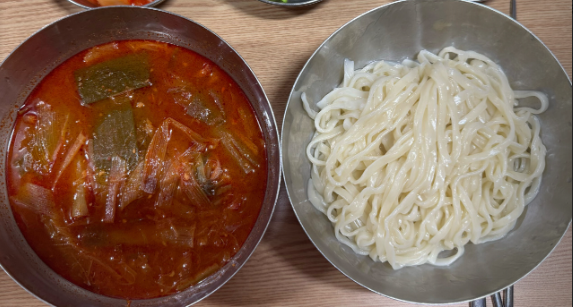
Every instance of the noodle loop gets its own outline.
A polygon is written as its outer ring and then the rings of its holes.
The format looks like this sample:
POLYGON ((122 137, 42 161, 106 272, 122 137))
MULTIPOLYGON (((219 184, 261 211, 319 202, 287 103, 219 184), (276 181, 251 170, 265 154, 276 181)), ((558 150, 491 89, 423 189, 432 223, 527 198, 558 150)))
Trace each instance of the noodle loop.
POLYGON ((355 71, 353 61, 344 61, 344 83, 316 104, 320 111, 313 111, 305 94, 301 95, 304 107, 315 123, 316 132, 307 149, 307 155, 313 166, 308 191, 312 204, 327 216, 334 226, 336 238, 359 254, 368 255, 375 261, 388 262, 394 269, 422 264, 449 265, 464 253, 464 246, 469 243, 478 244, 502 238, 513 228, 527 205, 538 193, 545 164, 546 149, 540 138, 540 122, 534 115, 544 112, 549 106, 548 98, 542 93, 529 91, 513 91, 502 69, 486 56, 470 51, 462 51, 448 46, 437 55, 421 50, 416 61, 406 60, 400 64, 380 61, 355 71), (534 97, 541 103, 539 108, 519 106, 517 99, 534 97), (451 251, 448 257, 439 257, 443 251, 451 251))

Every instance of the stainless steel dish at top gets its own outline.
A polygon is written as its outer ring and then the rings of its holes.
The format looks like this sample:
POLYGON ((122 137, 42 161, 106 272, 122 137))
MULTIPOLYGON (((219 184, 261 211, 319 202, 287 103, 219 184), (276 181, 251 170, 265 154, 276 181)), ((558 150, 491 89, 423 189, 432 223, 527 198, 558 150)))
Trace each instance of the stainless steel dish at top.
MULTIPOLYGON (((95 5, 89 1, 87 0, 67 0, 70 2, 76 5, 85 9, 91 9, 99 7, 100 6, 95 5)), ((154 7, 165 1, 166 0, 155 0, 151 2, 142 6, 143 7, 154 7)))
POLYGON ((405 302, 433 304, 442 304, 468 301, 490 295, 515 283, 535 269, 554 249, 570 225, 572 212, 571 180, 572 176, 572 89, 569 77, 555 57, 541 41, 522 25, 502 13, 481 4, 452 0, 413 0, 395 2, 364 14, 345 25, 325 41, 311 57, 301 72, 290 95, 283 123, 282 138, 284 178, 292 205, 301 225, 320 252, 341 272, 359 284, 377 293, 405 302), (314 125, 303 109, 300 96, 305 91, 311 102, 316 102, 342 82, 344 59, 354 60, 359 68, 375 60, 398 61, 415 56, 423 48, 434 52, 451 45, 461 49, 478 51, 490 57, 504 69, 514 89, 530 89, 544 91, 550 98, 550 109, 540 117, 542 124, 542 138, 547 148, 547 164, 540 193, 529 206, 513 231, 501 240, 481 245, 468 245, 463 257, 447 268, 427 265, 405 268, 395 271, 387 264, 376 263, 366 256, 360 256, 336 240, 331 222, 310 204, 307 195, 307 185, 310 175, 310 164, 304 152, 314 132, 314 125))
POLYGON ((322 1, 323 0, 284 0, 286 1, 280 0, 258 0, 265 3, 270 4, 281 6, 292 7, 298 7, 311 5, 316 4, 322 1))
POLYGON ((248 238, 237 254, 220 270, 197 285, 170 296, 154 299, 132 301, 130 306, 162 307, 187 306, 199 301, 218 289, 237 273, 253 252, 264 235, 274 210, 280 186, 280 148, 278 130, 271 106, 259 81, 242 57, 220 37, 206 28, 181 16, 155 9, 123 6, 93 9, 69 16, 45 27, 20 45, 0 66, 0 92, 2 96, 0 103, 0 140, 0 155, 2 159, 0 166, 0 265, 16 282, 43 301, 56 306, 72 306, 93 307, 126 306, 126 301, 95 294, 74 285, 58 275, 45 265, 31 249, 22 235, 13 217, 7 197, 5 174, 5 158, 17 110, 37 83, 55 67, 78 52, 94 46, 116 40, 137 39, 150 39, 174 44, 194 51, 210 59, 229 74, 244 91, 257 115, 266 142, 268 175, 266 195, 258 218, 248 238))

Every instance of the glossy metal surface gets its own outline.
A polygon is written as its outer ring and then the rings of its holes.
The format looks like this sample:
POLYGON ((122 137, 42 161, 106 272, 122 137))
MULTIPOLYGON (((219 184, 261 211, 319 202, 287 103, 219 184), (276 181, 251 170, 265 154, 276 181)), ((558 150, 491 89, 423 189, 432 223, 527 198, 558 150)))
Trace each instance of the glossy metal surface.
POLYGON ((514 307, 514 286, 510 287, 505 290, 504 291, 504 303, 505 307, 514 307))
POLYGON ((335 32, 314 54, 300 73, 291 93, 285 114, 282 133, 283 163, 285 181, 292 205, 302 226, 319 251, 341 272, 359 284, 377 293, 406 302, 433 304, 464 302, 488 296, 515 283, 537 267, 557 245, 570 224, 573 204, 571 191, 572 171, 572 92, 571 83, 565 71, 544 44, 524 27, 504 14, 481 4, 451 0, 419 0, 395 2, 362 15, 335 32), (476 246, 468 245, 464 256, 449 267, 438 267, 427 265, 406 268, 396 271, 386 264, 374 263, 369 257, 359 256, 335 239, 331 223, 309 203, 307 196, 307 185, 311 168, 304 151, 314 132, 313 123, 303 110, 300 98, 302 92, 306 92, 310 100, 316 102, 342 82, 344 58, 354 60, 359 68, 374 60, 398 61, 415 56, 420 50, 425 49, 436 52, 449 44, 461 49, 475 50, 492 58, 504 68, 514 88, 540 90, 549 95, 551 105, 548 111, 540 116, 542 124, 542 138, 548 149, 546 169, 540 194, 529 206, 514 230, 501 240, 476 246))
POLYGON ((500 292, 498 292, 491 296, 492 303, 494 307, 504 307, 504 304, 502 300, 500 292))
POLYGON ((57 65, 77 53, 92 46, 116 40, 131 39, 150 39, 167 42, 193 50, 213 61, 233 77, 248 97, 256 113, 265 137, 268 161, 268 173, 267 190, 261 211, 254 227, 243 247, 225 267, 196 286, 174 295, 162 298, 130 302, 132 307, 154 306, 169 307, 190 305, 204 298, 219 288, 233 276, 248 259, 263 237, 274 210, 280 185, 280 147, 277 127, 270 104, 257 78, 239 54, 217 35, 200 25, 180 16, 154 9, 131 7, 112 7, 95 9, 69 16, 46 27, 35 34, 16 49, 0 66, 0 92, 2 96, 0 103, 0 140, 0 155, 2 159, 0 166, 0 264, 13 279, 41 300, 57 306, 107 307, 112 306, 126 307, 126 301, 97 295, 73 285, 56 274, 39 259, 25 241, 13 218, 6 193, 5 170, 5 157, 11 131, 17 110, 37 83, 57 65))
MULTIPOLYGON (((87 0, 67 0, 70 2, 85 9, 91 9, 99 7, 100 6, 97 6, 87 0)), ((143 7, 154 7, 165 1, 166 0, 155 0, 150 3, 142 6, 143 7)))
POLYGON ((322 1, 323 0, 287 0, 287 2, 283 2, 282 0, 259 0, 259 1, 270 4, 289 7, 297 7, 310 5, 315 4, 322 1))

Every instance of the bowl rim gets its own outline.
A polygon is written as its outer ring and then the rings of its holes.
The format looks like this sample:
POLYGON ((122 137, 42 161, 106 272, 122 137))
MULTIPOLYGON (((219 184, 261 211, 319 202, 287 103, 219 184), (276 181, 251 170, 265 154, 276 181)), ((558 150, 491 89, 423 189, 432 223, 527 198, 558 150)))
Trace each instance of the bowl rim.
MULTIPOLYGON (((121 9, 144 10, 154 11, 157 13, 164 13, 181 18, 198 26, 214 36, 229 47, 231 51, 235 53, 244 64, 248 71, 254 78, 257 84, 261 89, 262 96, 269 107, 269 118, 267 119, 275 129, 275 133, 270 132, 277 140, 278 169, 275 178, 267 177, 267 185, 272 181, 276 181, 276 189, 265 191, 275 196, 268 202, 272 201, 270 212, 267 213, 268 217, 263 226, 259 238, 256 240, 252 250, 247 255, 242 263, 236 263, 230 276, 199 299, 187 306, 197 304, 217 291, 233 278, 250 259, 262 241, 271 222, 275 211, 280 194, 280 190, 282 185, 282 145, 280 135, 280 128, 277 123, 272 104, 268 98, 263 86, 259 79, 248 63, 243 57, 234 47, 215 32, 202 24, 179 14, 148 6, 124 6, 109 6, 92 8, 67 15, 45 25, 29 36, 15 47, 5 58, 0 61, 0 68, 25 44, 34 37, 50 27, 68 18, 71 18, 81 14, 88 14, 92 11, 97 10, 108 10, 121 9)), ((50 306, 56 306, 40 297, 26 287, 11 273, 0 263, 0 269, 6 273, 11 279, 23 289, 37 299, 50 306)), ((82 288, 61 277, 67 282, 74 286, 98 296, 109 298, 108 296, 102 295, 82 288)), ((258 222, 263 212, 264 202, 253 227, 254 228, 258 222)), ((219 269, 218 273, 234 261, 231 259, 226 265, 219 269)), ((243 245, 233 258, 237 256, 242 249, 243 245)), ((181 291, 167 296, 163 298, 181 293, 181 291)), ((245 242, 247 241, 252 234, 252 230, 245 242)), ((165 0, 154 0, 159 3, 165 0)), ((132 301, 147 301, 145 300, 129 300, 132 301)), ((263 120, 257 116, 257 120, 263 120)), ((11 137, 6 142, 10 142, 11 137)), ((266 149, 269 144, 265 144, 266 149)), ((63 60, 59 65, 66 60, 63 60)), ((52 270, 49 266, 48 269, 52 270)))
POLYGON ((310 0, 306 2, 302 3, 287 3, 275 1, 265 0, 258 0, 260 1, 267 4, 279 6, 295 8, 293 7, 301 7, 313 5, 318 3, 322 1, 323 0, 310 0))
MULTIPOLYGON (((284 140, 286 117, 288 113, 289 105, 293 102, 295 91, 295 87, 301 79, 304 71, 306 70, 314 58, 332 38, 348 26, 360 19, 370 14, 388 7, 401 4, 407 2, 421 2, 426 0, 399 0, 375 8, 367 11, 355 17, 336 30, 321 43, 309 58, 301 70, 296 79, 289 95, 283 116, 283 121, 281 127, 281 147, 284 140)), ((414 304, 432 306, 441 306, 445 304, 441 303, 430 303, 411 301, 394 297, 377 291, 368 287, 355 279, 341 269, 330 260, 313 240, 308 231, 303 225, 301 218, 293 203, 290 190, 288 186, 287 176, 284 165, 285 163, 285 155, 282 155, 281 166, 283 178, 290 204, 301 227, 311 242, 324 258, 335 268, 346 277, 362 287, 374 293, 400 302, 414 304)), ((508 15, 498 10, 479 2, 468 0, 440 0, 446 2, 462 2, 482 7, 491 11, 492 13, 501 15, 520 27, 532 36, 536 40, 544 46, 558 64, 562 71, 565 75, 570 85, 572 85, 571 78, 561 63, 547 45, 529 29, 508 15)), ((553 246, 550 252, 535 266, 527 273, 520 278, 497 290, 480 297, 468 300, 461 300, 448 302, 448 304, 466 303, 481 299, 486 298, 502 290, 512 286, 531 274, 534 271, 553 253, 563 240, 572 224, 573 219, 570 219, 567 227, 555 246, 553 246)))
MULTIPOLYGON (((69 0, 67 1, 86 10, 89 10, 99 8, 103 8, 101 7, 91 7, 80 3, 75 0, 69 0)), ((165 1, 166 0, 153 0, 153 1, 147 4, 139 6, 134 6, 137 7, 148 7, 148 8, 156 6, 165 1)), ((104 6, 107 7, 113 7, 126 6, 130 6, 128 5, 112 5, 110 6, 104 6)))

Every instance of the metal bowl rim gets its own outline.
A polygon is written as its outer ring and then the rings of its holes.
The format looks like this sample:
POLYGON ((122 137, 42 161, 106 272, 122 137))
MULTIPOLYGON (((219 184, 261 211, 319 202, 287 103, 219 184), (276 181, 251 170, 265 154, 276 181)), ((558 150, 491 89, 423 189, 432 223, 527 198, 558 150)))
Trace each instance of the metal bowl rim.
MULTIPOLYGON (((282 177, 282 146, 279 128, 277 124, 272 105, 260 81, 246 60, 241 55, 241 54, 219 35, 202 24, 191 19, 175 13, 151 7, 133 6, 109 6, 105 7, 90 8, 90 10, 80 11, 60 18, 44 26, 25 39, 12 51, 8 55, 5 59, 0 62, 0 67, 27 42, 33 37, 37 35, 41 32, 65 19, 73 17, 80 14, 88 14, 93 10, 110 10, 119 8, 138 9, 142 9, 155 11, 159 13, 164 13, 179 17, 187 21, 195 24, 212 34, 225 44, 240 58, 257 82, 257 85, 261 88, 263 96, 270 109, 270 117, 272 125, 276 128, 276 136, 278 148, 278 152, 279 166, 277 180, 277 187, 276 191, 267 191, 275 194, 269 216, 260 235, 253 248, 242 263, 238 263, 234 272, 224 281, 201 298, 187 306, 196 304, 208 297, 218 290, 234 277, 249 260, 261 242, 269 226, 275 211, 280 192, 282 177)), ((0 261, 0 268, 17 284, 23 289, 37 299, 50 306, 55 306, 38 296, 20 283, 18 279, 8 272, 0 261)), ((97 296, 108 297, 90 291, 86 290, 97 296)), ((80 287, 74 284, 71 284, 76 287, 80 287)), ((136 301, 146 301, 144 300, 133 300, 136 301)), ((155 0, 161 2, 165 0, 155 0)))
MULTIPOLYGON (((86 10, 96 9, 99 8, 104 8, 102 7, 92 7, 79 3, 74 0, 69 0, 67 1, 73 4, 86 10)), ((135 7, 141 7, 150 8, 158 5, 165 1, 166 0, 153 0, 153 1, 147 4, 139 6, 132 6, 135 7)), ((104 6, 107 7, 114 7, 131 6, 129 5, 115 5, 111 6, 104 6)))
POLYGON ((279 6, 288 7, 300 7, 312 5, 316 4, 322 1, 323 0, 312 0, 302 3, 286 3, 273 1, 267 0, 258 0, 260 1, 267 4, 279 6))
MULTIPOLYGON (((285 124, 288 108, 292 101, 295 91, 295 87, 302 77, 303 72, 305 71, 312 60, 319 52, 333 37, 355 21, 377 11, 393 5, 400 4, 406 2, 412 2, 417 0, 401 0, 383 5, 363 13, 346 23, 330 35, 313 53, 309 58, 301 70, 293 85, 286 105, 281 128, 281 148, 283 144, 285 124)), ((281 166, 283 178, 286 188, 287 195, 292 208, 298 221, 308 238, 324 258, 342 274, 357 284, 370 291, 379 295, 401 302, 420 305, 438 306, 445 305, 442 303, 429 303, 410 301, 394 297, 374 290, 361 283, 339 268, 329 259, 313 240, 304 226, 298 213, 293 204, 289 189, 287 185, 287 177, 284 165, 284 157, 281 161, 281 166)), ((484 4, 468 0, 451 0, 480 6, 500 15, 508 19, 529 33, 533 38, 544 46, 561 68, 571 86, 572 83, 571 78, 561 63, 553 53, 542 40, 538 38, 535 34, 523 25, 514 19, 500 11, 484 4)), ((571 218, 565 231, 561 236, 557 243, 545 257, 533 268, 529 272, 518 279, 495 291, 483 296, 468 300, 453 301, 446 304, 468 303, 476 300, 486 298, 502 290, 515 284, 525 278, 539 267, 550 256, 563 240, 572 224, 571 218)))

